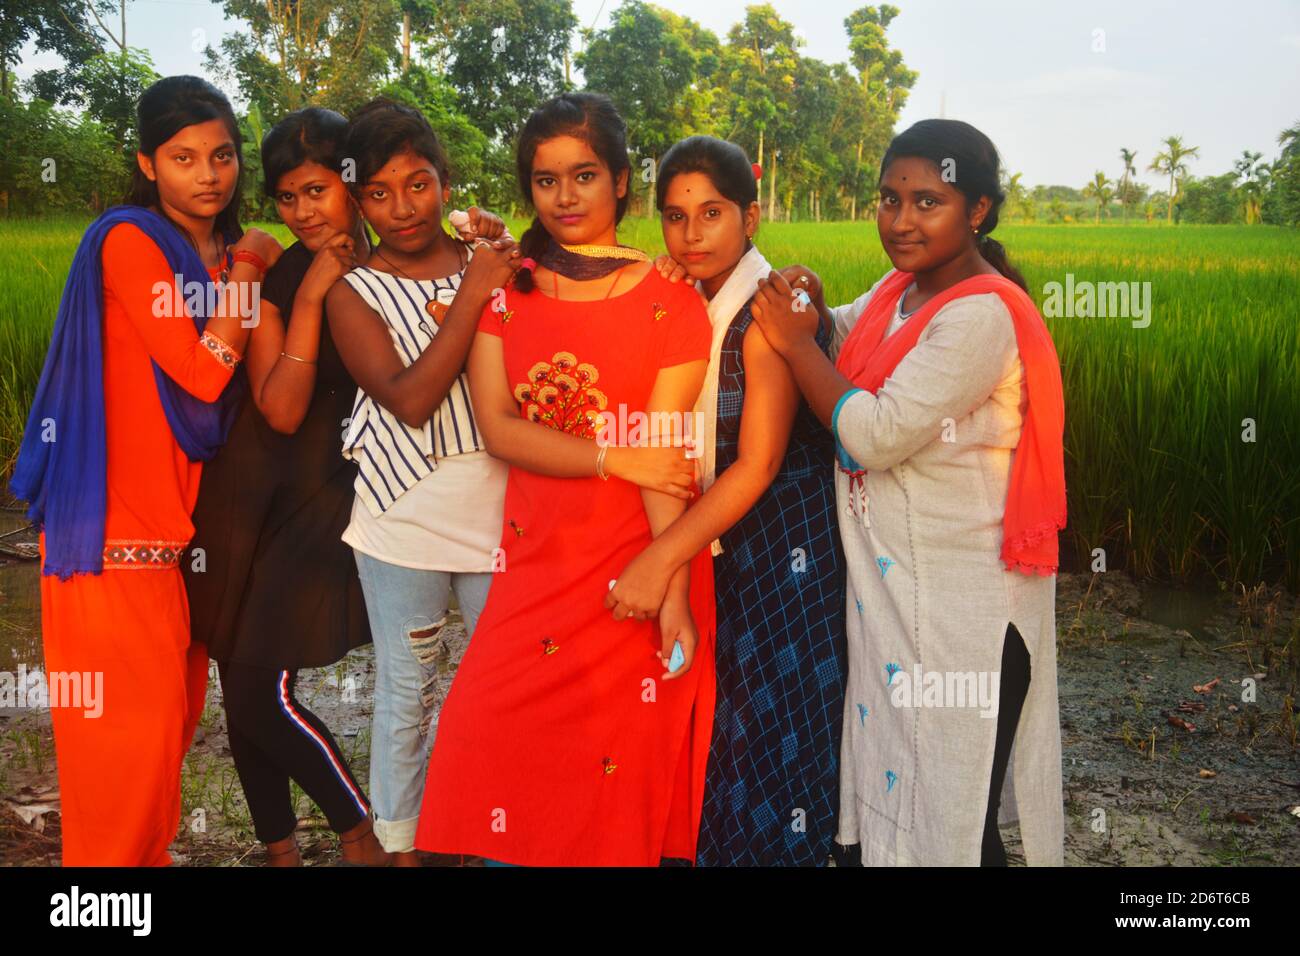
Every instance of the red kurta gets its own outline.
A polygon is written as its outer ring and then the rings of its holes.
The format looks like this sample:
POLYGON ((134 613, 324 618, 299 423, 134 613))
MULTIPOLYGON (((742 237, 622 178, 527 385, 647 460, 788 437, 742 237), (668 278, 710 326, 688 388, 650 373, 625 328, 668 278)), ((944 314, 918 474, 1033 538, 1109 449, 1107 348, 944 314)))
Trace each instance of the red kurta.
POLYGON ((138 227, 122 223, 109 231, 103 246, 104 308, 103 333, 107 487, 104 570, 100 575, 76 575, 66 581, 41 575, 42 621, 46 670, 50 674, 76 672, 103 687, 99 708, 51 702, 60 789, 64 865, 166 865, 180 817, 181 766, 203 706, 207 679, 207 654, 203 645, 191 645, 188 607, 178 562, 194 531, 190 516, 197 496, 202 464, 190 461, 172 435, 159 398, 151 359, 188 393, 213 401, 228 383, 239 356, 210 332, 200 337, 188 315, 156 317, 154 284, 175 282, 163 252, 138 227))
MULTIPOLYGON (((652 539, 639 487, 618 479, 547 477, 512 467, 509 471, 502 542, 506 567, 493 581, 488 600, 439 718, 415 846, 435 852, 474 854, 519 865, 658 865, 662 856, 694 860, 715 696, 713 649, 715 614, 711 558, 707 547, 691 563, 691 607, 701 639, 690 672, 662 682, 657 622, 615 621, 603 603, 611 581, 652 539)), ((503 337, 506 371, 525 416, 595 440, 590 418, 601 412, 616 420, 646 406, 659 369, 707 358, 711 327, 699 297, 689 286, 670 284, 653 270, 629 292, 604 301, 575 302, 511 291, 505 315, 486 310, 480 329, 503 337)))

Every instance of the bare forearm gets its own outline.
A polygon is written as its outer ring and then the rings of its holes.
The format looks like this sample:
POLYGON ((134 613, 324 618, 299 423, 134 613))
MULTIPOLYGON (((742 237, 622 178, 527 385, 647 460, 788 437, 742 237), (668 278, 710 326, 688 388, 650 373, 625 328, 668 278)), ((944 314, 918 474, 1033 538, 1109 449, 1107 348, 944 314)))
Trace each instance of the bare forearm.
POLYGON ((261 272, 250 263, 241 261, 235 263, 229 274, 227 282, 216 299, 215 313, 209 317, 204 329, 213 333, 242 355, 246 349, 254 323, 252 317, 243 315, 243 306, 256 304, 257 290, 255 285, 261 278, 261 272))
POLYGON ((465 367, 465 361, 477 330, 478 319, 490 293, 466 282, 461 288, 449 309, 443 324, 427 348, 411 365, 402 369, 370 392, 371 396, 413 428, 422 426, 442 403, 465 367))
MULTIPOLYGON (((294 301, 288 329, 275 353, 274 363, 257 398, 258 407, 270 426, 281 433, 293 434, 301 424, 310 405, 315 386, 324 298, 300 289, 294 301)), ((265 334, 260 328, 258 334, 265 334)))
MULTIPOLYGON (((596 463, 599 447, 595 442, 556 430, 515 415, 499 415, 493 422, 482 422, 488 450, 491 455, 515 467, 538 474, 562 478, 590 477, 596 475, 596 463)), ((619 449, 610 447, 606 456, 619 454, 619 449)))
MULTIPOLYGON (((681 499, 655 491, 641 488, 643 502, 652 535, 657 539, 671 528, 687 509, 687 503, 681 499)), ((687 602, 689 598, 689 567, 687 561, 678 566, 669 582, 664 601, 678 601, 687 602)))
POLYGON ((689 562, 693 556, 736 524, 755 504, 772 481, 769 473, 755 463, 749 462, 742 457, 724 472, 695 505, 689 508, 661 534, 657 534, 651 549, 664 568, 678 569, 689 562))

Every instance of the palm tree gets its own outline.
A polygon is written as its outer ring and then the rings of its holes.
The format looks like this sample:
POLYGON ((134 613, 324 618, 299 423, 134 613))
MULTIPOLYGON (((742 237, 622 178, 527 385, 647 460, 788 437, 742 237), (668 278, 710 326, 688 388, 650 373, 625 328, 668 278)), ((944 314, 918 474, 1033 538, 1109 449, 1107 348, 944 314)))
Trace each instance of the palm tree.
POLYGON ((1100 221, 1101 210, 1109 203, 1114 194, 1111 188, 1112 182, 1107 179, 1102 171, 1096 171, 1093 180, 1084 187, 1082 193, 1085 198, 1093 198, 1097 201, 1096 222, 1100 221))
POLYGON ((1281 132, 1278 138, 1278 142, 1282 147, 1282 157, 1285 157, 1294 152, 1300 149, 1300 122, 1281 132))
POLYGON ((1270 170, 1268 164, 1260 162, 1263 153, 1246 151, 1234 164, 1234 170, 1242 182, 1239 188, 1245 204, 1245 220, 1247 225, 1254 224, 1260 220, 1260 208, 1265 187, 1270 170))
POLYGON ((1166 148, 1157 154, 1148 168, 1148 170, 1168 175, 1170 183, 1167 218, 1171 223, 1173 206, 1178 193, 1177 186, 1177 179, 1187 174, 1188 170, 1184 160, 1197 157, 1199 147, 1185 147, 1180 136, 1170 136, 1162 141, 1166 148))
POLYGON ((1004 191, 1009 208, 1015 211, 1023 219, 1027 218, 1025 211, 1028 201, 1028 193, 1026 188, 1020 181, 1023 174, 1018 172, 1009 177, 1004 184, 1004 191))
POLYGON ((1123 174, 1119 186, 1119 196, 1123 211, 1124 218, 1127 222, 1127 213, 1132 198, 1129 194, 1129 175, 1136 175, 1136 169, 1132 164, 1138 152, 1121 147, 1121 156, 1124 166, 1123 174))

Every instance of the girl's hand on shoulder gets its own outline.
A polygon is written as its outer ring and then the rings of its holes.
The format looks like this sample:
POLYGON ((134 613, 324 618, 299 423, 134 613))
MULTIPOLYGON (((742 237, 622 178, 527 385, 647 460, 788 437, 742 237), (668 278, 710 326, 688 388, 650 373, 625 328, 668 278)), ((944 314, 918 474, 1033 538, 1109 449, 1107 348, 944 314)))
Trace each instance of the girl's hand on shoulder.
POLYGON ((353 238, 345 233, 340 233, 326 242, 315 254, 302 282, 302 289, 310 295, 314 295, 322 300, 333 284, 357 266, 353 238))
POLYGON ((662 607, 673 569, 663 567, 658 561, 653 543, 635 557, 623 570, 606 596, 604 606, 612 611, 614 619, 620 621, 628 617, 640 620, 649 620, 656 616, 662 607))
POLYGON ((806 291, 793 289, 788 281, 778 272, 774 272, 764 279, 760 279, 751 307, 752 313, 764 336, 776 351, 785 355, 803 342, 815 338, 821 316, 806 291))
POLYGON ((265 262, 268 270, 273 266, 280 256, 283 250, 280 244, 275 237, 264 231, 256 228, 250 228, 244 232, 243 236, 233 245, 232 251, 248 250, 265 262))
POLYGON ((661 648, 656 655, 665 669, 660 679, 669 680, 679 678, 688 672, 691 668, 698 643, 698 633, 688 604, 683 598, 667 598, 659 613, 661 648), (683 658, 681 665, 674 671, 669 670, 675 642, 680 644, 683 658))
POLYGON ((819 275, 803 265, 795 264, 776 271, 796 290, 801 289, 806 291, 814 304, 820 309, 824 308, 824 288, 819 275))
POLYGON ((673 283, 681 281, 690 286, 694 286, 696 279, 687 273, 685 267, 667 255, 661 255, 654 260, 654 266, 662 277, 673 283))

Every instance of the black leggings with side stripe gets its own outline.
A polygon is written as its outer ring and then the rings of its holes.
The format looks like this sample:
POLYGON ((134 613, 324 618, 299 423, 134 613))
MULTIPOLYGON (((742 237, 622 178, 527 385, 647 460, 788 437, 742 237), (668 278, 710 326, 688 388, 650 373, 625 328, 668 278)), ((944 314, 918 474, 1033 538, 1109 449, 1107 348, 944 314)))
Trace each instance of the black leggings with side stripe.
POLYGON ((368 817, 371 809, 359 783, 354 779, 335 740, 321 720, 293 697, 296 672, 232 663, 220 663, 219 668, 231 753, 250 810, 257 838, 265 844, 287 838, 298 825, 290 794, 291 778, 318 805, 335 832, 347 832, 368 817))

